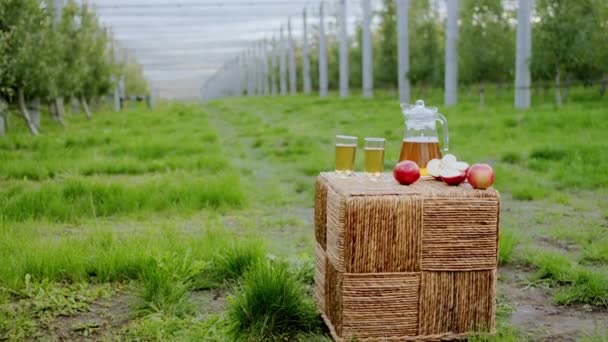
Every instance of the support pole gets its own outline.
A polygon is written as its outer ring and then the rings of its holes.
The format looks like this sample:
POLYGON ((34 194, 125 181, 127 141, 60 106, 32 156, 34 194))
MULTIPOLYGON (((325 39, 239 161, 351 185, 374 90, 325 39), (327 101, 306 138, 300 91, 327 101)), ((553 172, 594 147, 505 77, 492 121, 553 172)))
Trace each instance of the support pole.
POLYGON ((250 49, 246 53, 247 76, 247 95, 249 96, 253 96, 254 94, 254 86, 255 88, 254 79, 254 68, 252 54, 250 49))
POLYGON ((272 40, 271 63, 271 70, 270 74, 271 84, 271 94, 276 96, 277 92, 277 60, 279 52, 276 39, 274 35, 273 34, 272 40))
POLYGON ((287 94, 286 70, 286 53, 285 40, 283 31, 283 27, 281 27, 280 32, 280 88, 280 94, 283 96, 287 94))
POLYGON ((453 105, 457 103, 457 86, 458 79, 457 75, 458 61, 457 49, 458 31, 459 0, 449 0, 447 3, 447 18, 446 41, 445 78, 445 105, 448 106, 453 105))
POLYGON ((262 80, 263 84, 263 94, 266 96, 270 94, 269 73, 269 64, 268 57, 267 40, 264 39, 261 43, 260 48, 261 46, 261 50, 262 70, 263 76, 262 80))
POLYGON ((326 97, 328 90, 327 67, 327 55, 326 42, 324 22, 324 2, 321 2, 319 6, 319 46, 319 93, 320 97, 326 97))
POLYGON ((347 98, 349 89, 348 88, 349 84, 348 65, 348 42, 347 29, 346 6, 346 0, 340 0, 339 4, 340 36, 339 64, 339 74, 340 94, 341 98, 347 98))
POLYGON ((373 96, 373 60, 372 45, 371 22, 371 5, 370 0, 362 0, 362 9, 363 13, 362 28, 362 73, 363 97, 370 98, 373 96))
POLYGON ((533 0, 519 0, 517 32, 516 39, 516 64, 515 87, 515 107, 524 109, 530 107, 530 102, 531 98, 530 91, 531 81, 529 64, 531 56, 531 25, 530 21, 532 5, 533 0))
POLYGON ((289 59, 289 86, 291 95, 295 95, 297 91, 297 79, 296 68, 295 49, 295 45, 292 34, 291 23, 291 18, 288 18, 288 37, 289 59))
POLYGON ((256 42, 254 45, 255 57, 256 72, 257 90, 256 94, 259 95, 263 95, 264 93, 263 77, 262 52, 260 42, 256 42))
POLYGON ((401 103, 410 103, 410 86, 408 74, 409 72, 409 28, 408 30, 410 0, 397 0, 397 15, 398 37, 398 75, 399 99, 401 103))
POLYGON ((303 34, 302 53, 303 63, 302 67, 303 85, 303 89, 305 94, 309 94, 311 91, 310 65, 309 54, 308 38, 307 33, 307 17, 306 6, 303 10, 303 34))
POLYGON ((113 78, 113 82, 111 83, 115 84, 113 98, 114 106, 114 110, 115 112, 119 112, 121 108, 120 95, 120 88, 118 80, 117 82, 114 76, 112 76, 113 78))

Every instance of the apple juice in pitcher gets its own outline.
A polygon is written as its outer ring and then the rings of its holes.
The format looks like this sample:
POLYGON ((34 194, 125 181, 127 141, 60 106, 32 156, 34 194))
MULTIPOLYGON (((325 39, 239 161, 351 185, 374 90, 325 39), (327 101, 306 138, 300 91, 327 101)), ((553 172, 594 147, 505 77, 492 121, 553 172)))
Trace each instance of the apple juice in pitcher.
POLYGON ((422 175, 427 175, 426 166, 429 161, 433 159, 440 159, 442 156, 440 149, 438 138, 426 137, 418 137, 420 138, 403 139, 401 153, 398 161, 409 160, 416 161, 420 168, 422 175))
POLYGON ((401 104, 406 126, 399 161, 410 160, 416 162, 420 169, 422 175, 428 175, 426 168, 427 163, 433 159, 442 157, 442 151, 447 153, 449 140, 447 122, 444 116, 438 113, 436 107, 425 107, 423 100, 419 100, 413 105, 405 104, 401 104), (440 148, 436 121, 440 121, 443 126, 443 149, 440 148))

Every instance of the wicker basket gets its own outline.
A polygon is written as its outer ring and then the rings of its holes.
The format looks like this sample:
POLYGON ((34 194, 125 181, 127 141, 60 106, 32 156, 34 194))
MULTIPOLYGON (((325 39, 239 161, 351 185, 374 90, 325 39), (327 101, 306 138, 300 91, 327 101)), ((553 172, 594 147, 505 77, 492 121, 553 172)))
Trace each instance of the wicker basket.
POLYGON ((485 331, 493 333, 495 329, 495 298, 499 211, 499 194, 494 190, 476 190, 465 184, 455 187, 430 179, 423 179, 410 186, 400 186, 391 179, 374 182, 359 174, 345 179, 330 173, 322 173, 317 179, 315 202, 316 269, 315 276, 315 300, 335 340, 439 340, 463 338, 470 331, 485 331))

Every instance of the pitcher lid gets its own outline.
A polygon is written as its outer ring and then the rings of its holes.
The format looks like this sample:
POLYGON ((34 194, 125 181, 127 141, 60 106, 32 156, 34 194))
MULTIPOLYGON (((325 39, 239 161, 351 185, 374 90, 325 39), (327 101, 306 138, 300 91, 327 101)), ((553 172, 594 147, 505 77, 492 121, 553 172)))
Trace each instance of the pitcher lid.
POLYGON ((434 114, 438 112, 438 107, 426 107, 423 100, 419 99, 413 104, 402 103, 401 106, 404 115, 425 116, 434 114))

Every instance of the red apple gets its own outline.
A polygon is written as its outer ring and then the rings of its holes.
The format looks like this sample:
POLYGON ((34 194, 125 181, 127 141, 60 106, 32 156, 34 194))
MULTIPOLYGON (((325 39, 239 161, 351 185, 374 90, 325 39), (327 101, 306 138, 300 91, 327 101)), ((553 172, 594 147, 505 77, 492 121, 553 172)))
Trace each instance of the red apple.
POLYGON ((486 189, 492 185, 494 181, 494 173, 492 167, 486 164, 475 164, 469 168, 467 176, 468 181, 474 188, 479 189, 486 189))
POLYGON ((441 171, 440 176, 443 181, 449 185, 458 185, 460 184, 466 179, 467 175, 466 173, 460 170, 453 168, 446 168, 441 171))
POLYGON ((393 171, 394 177, 396 181, 403 185, 409 185, 417 181, 420 177, 420 171, 418 165, 413 161, 406 160, 398 163, 395 167, 393 171))

